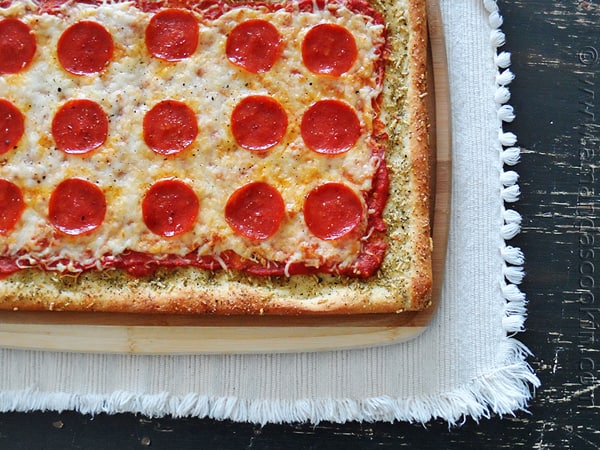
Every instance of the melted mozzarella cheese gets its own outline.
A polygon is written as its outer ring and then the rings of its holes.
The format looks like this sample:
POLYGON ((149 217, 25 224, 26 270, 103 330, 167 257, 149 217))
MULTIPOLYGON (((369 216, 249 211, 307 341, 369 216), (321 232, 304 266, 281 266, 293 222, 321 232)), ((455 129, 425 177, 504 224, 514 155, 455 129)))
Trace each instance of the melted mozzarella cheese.
MULTIPOLYGON (((30 68, 18 74, 0 76, 0 96, 13 102, 26 116, 26 133, 15 150, 1 156, 0 175, 21 187, 27 207, 14 232, 0 238, 0 256, 20 256, 21 264, 70 269, 69 260, 100 268, 102 259, 132 250, 155 255, 198 253, 215 256, 229 249, 243 257, 259 261, 298 262, 317 267, 323 264, 344 267, 355 261, 361 246, 360 238, 326 242, 310 234, 301 214, 305 197, 315 187, 326 182, 344 182, 358 193, 368 191, 379 162, 372 152, 373 100, 381 93, 374 76, 385 34, 382 26, 339 5, 312 12, 261 11, 246 7, 235 8, 214 20, 199 18, 200 37, 197 51, 189 58, 173 64, 152 58, 145 47, 144 33, 151 16, 128 3, 99 5, 69 4, 59 15, 27 13, 27 3, 19 3, 0 11, 0 16, 15 16, 32 26, 39 47, 30 68), (258 179, 276 186, 285 201, 286 215, 278 233, 263 242, 250 241, 234 233, 225 220, 224 209, 228 197, 240 186, 258 179), (303 112, 316 101, 334 97, 350 104, 357 111, 363 133, 351 151, 333 157, 316 154, 305 147, 299 131, 303 112), (146 190, 159 179, 175 177, 190 185, 200 200, 200 211, 193 230, 171 239, 152 234, 142 221, 141 202, 146 190), (66 178, 80 177, 98 185, 106 195, 107 211, 103 224, 92 233, 81 236, 66 236, 55 230, 48 220, 48 202, 53 189, 66 178), (236 104, 247 95, 270 95, 278 101, 288 114, 288 127, 284 140, 264 154, 256 154, 238 147, 230 130, 229 119, 236 104), (56 148, 50 131, 52 120, 60 105, 69 99, 86 98, 101 104, 109 119, 109 137, 103 146, 87 155, 67 155, 56 148), (100 75, 74 76, 61 69, 56 52, 58 38, 66 28, 82 19, 100 22, 111 33, 115 46, 114 56, 107 69, 100 75), (199 133, 191 147, 176 156, 164 157, 151 151, 144 142, 142 124, 145 113, 165 98, 184 102, 197 113, 199 133), (274 24, 284 38, 284 48, 278 61, 267 73, 251 74, 231 64, 225 56, 226 35, 242 20, 262 18, 274 24), (303 37, 314 24, 334 23, 344 26, 355 36, 359 55, 351 70, 337 78, 312 74, 302 63, 301 45, 303 37)), ((366 205, 361 231, 368 233, 366 205)))

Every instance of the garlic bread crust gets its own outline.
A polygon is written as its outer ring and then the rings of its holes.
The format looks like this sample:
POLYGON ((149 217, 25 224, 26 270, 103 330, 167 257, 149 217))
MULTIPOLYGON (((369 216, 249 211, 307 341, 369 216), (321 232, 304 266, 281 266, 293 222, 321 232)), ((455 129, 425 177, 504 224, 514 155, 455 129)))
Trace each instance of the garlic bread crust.
POLYGON ((372 0, 371 5, 384 16, 388 41, 380 116, 387 134, 386 160, 389 176, 389 196, 383 214, 387 229, 385 239, 388 247, 381 265, 376 274, 365 279, 332 274, 277 276, 261 276, 226 270, 209 271, 186 267, 160 269, 151 276, 133 276, 120 269, 85 271, 76 275, 33 269, 20 270, 0 280, 0 310, 53 310, 188 314, 271 314, 275 315, 395 313, 422 310, 430 304, 432 288, 430 210, 431 193, 429 131, 426 95, 428 91, 427 68, 427 31, 425 5, 421 0, 372 0))

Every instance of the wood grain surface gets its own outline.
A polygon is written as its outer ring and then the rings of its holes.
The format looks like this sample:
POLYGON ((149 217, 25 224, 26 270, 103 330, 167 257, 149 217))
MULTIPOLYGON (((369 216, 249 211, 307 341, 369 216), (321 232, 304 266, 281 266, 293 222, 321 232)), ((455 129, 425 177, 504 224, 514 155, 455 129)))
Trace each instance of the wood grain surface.
POLYGON ((523 151, 521 162, 516 168, 520 175, 521 199, 514 207, 523 215, 522 233, 510 243, 522 248, 526 256, 526 277, 522 287, 529 300, 527 331, 517 336, 534 352, 529 361, 543 383, 526 412, 517 412, 515 416, 487 418, 476 423, 468 418, 461 427, 448 428, 445 422, 432 421, 425 427, 419 424, 395 423, 300 424, 263 426, 202 419, 151 418, 129 414, 89 416, 70 412, 56 413, 0 414, 0 448, 91 449, 119 448, 286 449, 331 449, 350 448, 373 449, 568 449, 583 450, 600 448, 600 398, 598 394, 600 383, 600 190, 598 170, 600 166, 600 58, 600 7, 597 0, 499 0, 507 41, 503 49, 512 53, 512 69, 517 77, 510 88, 517 118, 507 129, 518 135, 523 151))
POLYGON ((432 177, 435 181, 435 194, 432 206, 434 252, 433 257, 433 300, 431 306, 423 311, 395 314, 295 317, 273 316, 262 317, 157 315, 94 313, 0 311, 0 345, 6 348, 60 351, 149 354, 236 353, 318 351, 389 344, 414 339, 426 329, 438 307, 443 277, 450 212, 451 180, 451 154, 450 109, 445 45, 439 5, 431 1, 428 8, 430 37, 430 82, 431 137, 433 154, 432 177))

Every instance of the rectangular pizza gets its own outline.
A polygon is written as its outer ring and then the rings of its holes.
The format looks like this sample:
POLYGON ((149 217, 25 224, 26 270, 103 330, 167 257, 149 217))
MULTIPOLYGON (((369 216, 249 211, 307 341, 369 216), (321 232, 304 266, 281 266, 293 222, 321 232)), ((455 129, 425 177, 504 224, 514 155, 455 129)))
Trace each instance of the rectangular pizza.
POLYGON ((427 107, 427 46, 425 7, 422 0, 280 0, 268 1, 194 0, 0 0, 0 309, 207 314, 353 314, 398 312, 423 309, 431 302, 430 165, 427 107))

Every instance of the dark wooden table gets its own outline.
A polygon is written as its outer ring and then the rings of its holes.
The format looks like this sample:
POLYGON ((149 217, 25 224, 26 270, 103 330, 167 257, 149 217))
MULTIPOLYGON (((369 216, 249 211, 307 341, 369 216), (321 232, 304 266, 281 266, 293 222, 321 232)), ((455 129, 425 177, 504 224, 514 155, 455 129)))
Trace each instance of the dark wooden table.
POLYGON ((505 49, 513 53, 513 71, 518 75, 511 88, 517 120, 508 128, 518 135, 524 153, 518 167, 522 197, 516 207, 523 215, 523 231, 512 243, 525 251, 527 276, 522 286, 529 299, 528 331, 518 337, 536 354, 529 360, 543 382, 527 412, 518 412, 515 417, 493 417, 476 423, 470 419, 461 427, 449 429, 447 424, 437 420, 424 426, 402 423, 291 425, 256 425, 195 419, 152 419, 128 414, 92 417, 71 412, 19 413, 0 414, 0 449, 224 448, 399 448, 515 448, 600 449, 600 313, 600 21, 599 0, 499 0, 507 39, 505 49))

